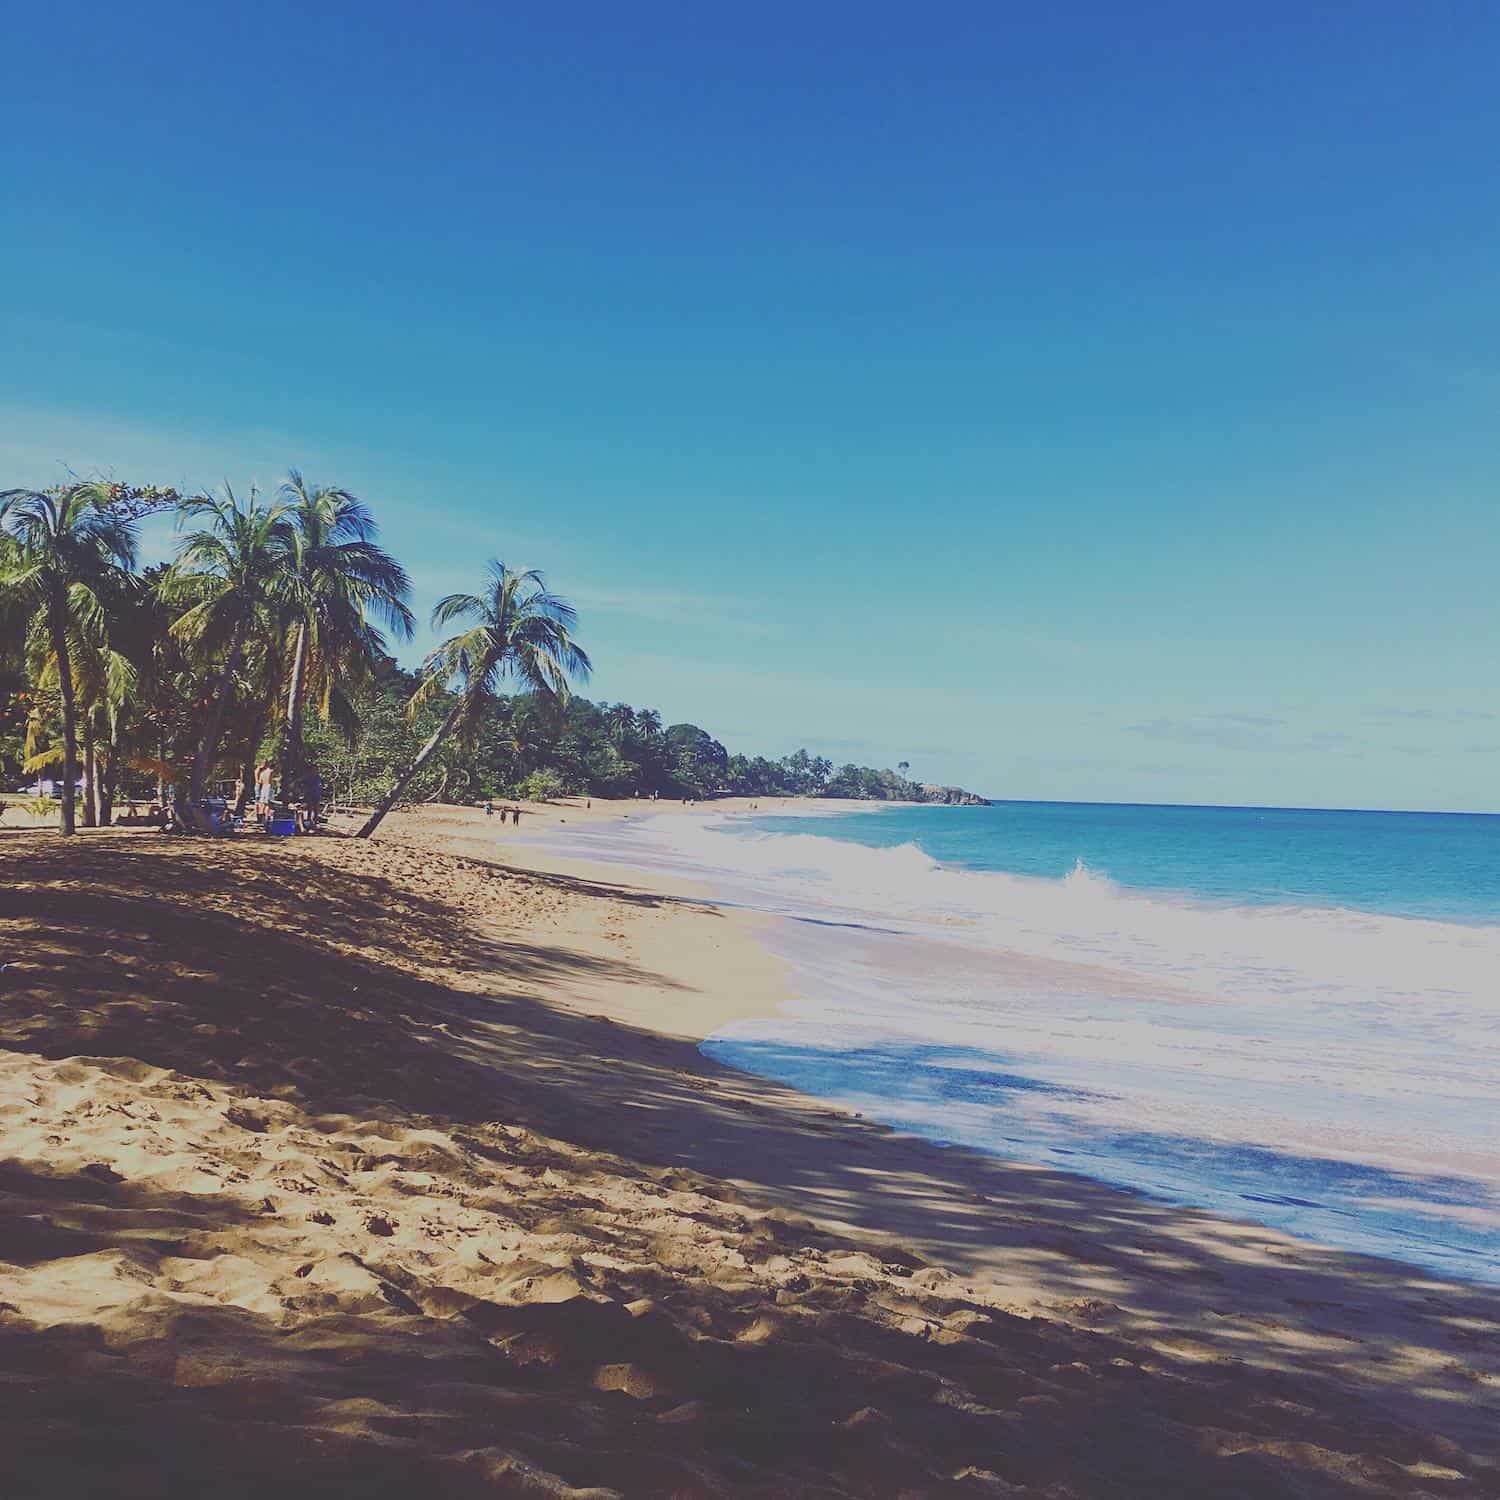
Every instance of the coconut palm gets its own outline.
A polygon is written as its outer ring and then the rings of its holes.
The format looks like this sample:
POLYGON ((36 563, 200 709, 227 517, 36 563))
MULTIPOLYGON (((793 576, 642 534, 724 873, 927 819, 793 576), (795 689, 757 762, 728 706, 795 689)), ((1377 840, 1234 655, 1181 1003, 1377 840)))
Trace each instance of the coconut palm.
POLYGON ((620 702, 607 709, 604 716, 609 729, 610 736, 616 746, 622 748, 627 744, 637 727, 637 719, 633 710, 628 704, 620 702))
POLYGON ((281 757, 282 784, 288 786, 300 763, 304 702, 311 670, 325 721, 347 702, 350 687, 369 678, 378 660, 386 654, 386 637, 369 621, 372 615, 403 640, 412 637, 415 622, 407 603, 411 587, 403 567, 374 541, 379 530, 365 503, 342 488, 310 488, 298 471, 292 470, 278 494, 294 533, 295 592, 281 757))
POLYGON ((115 767, 121 719, 137 681, 132 661, 120 649, 124 612, 129 609, 136 581, 133 575, 117 570, 95 587, 100 609, 90 629, 81 632, 71 658, 82 752, 83 826, 105 826, 109 820, 109 789, 115 767))
POLYGON ((636 728, 646 740, 653 740, 662 732, 662 719, 660 713, 654 709, 643 709, 635 715, 636 728))
POLYGON ((223 497, 198 496, 183 500, 179 508, 179 526, 195 521, 203 523, 180 540, 173 567, 162 588, 166 598, 189 606, 171 627, 173 635, 207 660, 220 663, 217 681, 193 757, 189 795, 190 805, 197 804, 216 759, 224 723, 253 635, 273 636, 289 612, 295 593, 296 536, 285 505, 261 506, 253 488, 243 505, 226 484, 223 497))
POLYGON ((93 481, 71 484, 53 493, 18 488, 0 493, 0 527, 10 539, 0 559, 0 592, 12 597, 29 617, 29 637, 43 643, 55 672, 60 700, 63 738, 61 813, 61 833, 72 836, 75 830, 75 785, 78 773, 78 716, 73 663, 89 641, 101 635, 103 613, 98 591, 112 571, 133 566, 136 547, 135 520, 114 506, 115 496, 109 483, 93 481))
POLYGON ((577 618, 573 605, 548 591, 541 572, 514 570, 492 559, 484 593, 449 595, 438 602, 431 617, 434 628, 465 621, 467 628, 444 641, 424 660, 420 683, 407 708, 412 717, 428 700, 457 682, 457 696, 441 723, 359 831, 359 837, 370 837, 414 777, 424 770, 449 735, 471 740, 486 712, 494 706, 507 677, 548 703, 565 703, 570 695, 570 678, 585 678, 592 668, 588 657, 572 638, 577 618))

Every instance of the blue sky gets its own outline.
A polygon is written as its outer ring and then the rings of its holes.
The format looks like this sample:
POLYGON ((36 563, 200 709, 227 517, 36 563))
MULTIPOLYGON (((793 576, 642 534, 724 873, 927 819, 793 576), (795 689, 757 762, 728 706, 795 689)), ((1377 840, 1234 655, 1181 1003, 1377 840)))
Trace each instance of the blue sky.
POLYGON ((68 5, 11 14, 0 59, 8 110, 0 142, 0 483, 47 483, 69 466, 145 481, 272 486, 289 464, 365 495, 418 583, 421 607, 476 578, 487 555, 540 567, 582 606, 598 696, 654 705, 753 753, 808 747, 1015 797, 1500 809, 1500 178, 1500 10, 1490 4, 910 6, 563 6, 541 17, 486 5, 367 3, 355 6, 68 5))

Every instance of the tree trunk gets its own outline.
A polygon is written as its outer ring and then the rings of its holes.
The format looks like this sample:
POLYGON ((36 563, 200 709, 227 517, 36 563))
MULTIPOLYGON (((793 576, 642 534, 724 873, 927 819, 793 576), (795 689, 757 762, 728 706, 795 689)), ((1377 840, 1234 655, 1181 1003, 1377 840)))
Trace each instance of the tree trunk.
POLYGON ((120 753, 119 710, 110 712, 106 762, 100 777, 100 783, 98 820, 101 827, 112 826, 114 802, 118 781, 118 772, 120 753))
POLYGON ((304 619, 298 625, 286 709, 286 721, 283 737, 281 761, 281 784, 284 796, 289 796, 295 774, 300 768, 304 692, 308 642, 307 625, 304 619))
POLYGON ((157 806, 165 809, 167 799, 166 756, 165 758, 166 744, 164 735, 158 734, 157 806))
POLYGON ((189 787, 189 823, 192 819, 192 810, 203 796, 205 782, 214 762, 234 685, 234 678, 239 666, 246 628, 245 622, 241 622, 235 629, 208 721, 194 756, 189 787))
POLYGON ((411 764, 400 775, 395 784, 378 805, 372 815, 360 829, 357 836, 361 838, 369 837, 395 804, 408 784, 431 760, 436 751, 458 722, 464 707, 464 698, 460 696, 435 732, 423 746, 411 764))
MULTIPOLYGON (((254 776, 258 761, 259 750, 267 730, 272 711, 270 703, 264 703, 252 724, 246 748, 247 756, 241 768, 241 789, 236 808, 236 816, 243 818, 247 809, 255 794, 254 776)), ((286 794, 284 781, 282 796, 286 794)))
POLYGON ((67 643, 65 605, 59 586, 54 586, 48 602, 48 615, 54 653, 57 658, 64 746, 64 755, 60 810, 60 831, 63 836, 75 835, 75 783, 77 779, 77 728, 74 689, 67 643))
POLYGON ((98 768, 95 741, 93 713, 91 709, 84 714, 82 723, 83 759, 83 811, 82 823, 85 828, 97 828, 97 796, 98 768))

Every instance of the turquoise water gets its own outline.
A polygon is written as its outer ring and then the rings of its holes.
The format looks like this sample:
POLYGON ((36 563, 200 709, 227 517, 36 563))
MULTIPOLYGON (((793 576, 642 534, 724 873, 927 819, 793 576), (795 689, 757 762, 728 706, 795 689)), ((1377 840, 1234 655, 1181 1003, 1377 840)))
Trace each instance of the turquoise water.
POLYGON ((1249 808, 1004 802, 985 808, 900 808, 842 816, 756 819, 758 831, 818 835, 880 849, 913 844, 944 865, 1056 879, 1081 865, 1123 887, 1258 905, 1299 904, 1460 921, 1500 922, 1500 816, 1249 808))
POLYGON ((767 936, 788 961, 795 999, 763 1017, 733 1024, 702 1044, 707 1054, 938 1141, 1049 1164, 1340 1247, 1384 1255, 1456 1275, 1500 1282, 1500 817, 1255 809, 1004 803, 986 808, 811 809, 799 816, 656 817, 577 836, 576 853, 679 872, 731 901, 781 915, 767 936))
POLYGON ((1257 1220, 1299 1235, 1479 1279, 1500 1280, 1500 817, 1339 811, 1004 803, 986 808, 906 808, 750 821, 721 828, 720 844, 739 846, 725 864, 751 879, 756 900, 844 928, 813 927, 787 944, 803 999, 776 1018, 731 1028, 705 1045, 711 1054, 935 1139, 1068 1167, 1165 1198, 1257 1220), (902 961, 912 939, 925 939, 920 965, 902 961))

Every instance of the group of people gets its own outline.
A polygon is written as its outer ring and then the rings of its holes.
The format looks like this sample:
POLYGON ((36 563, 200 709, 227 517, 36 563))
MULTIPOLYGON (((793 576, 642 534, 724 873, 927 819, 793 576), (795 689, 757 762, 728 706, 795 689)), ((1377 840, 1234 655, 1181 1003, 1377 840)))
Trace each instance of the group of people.
MULTIPOLYGON (((264 829, 268 829, 277 816, 278 801, 291 804, 288 809, 295 820, 297 833, 315 832, 321 820, 323 785, 316 765, 308 764, 301 775, 301 802, 290 802, 287 788, 283 786, 281 800, 277 796, 275 765, 268 761, 256 767, 254 782, 254 805, 256 822, 264 829)), ((243 798, 244 790, 242 782, 236 789, 236 803, 243 798)))
MULTIPOLYGON (((512 806, 508 808, 502 807, 498 811, 503 823, 508 814, 514 826, 519 826, 521 811, 519 807, 512 806)), ((485 805, 486 816, 494 816, 497 810, 491 800, 486 800, 485 805)))
POLYGON ((284 786, 280 798, 277 794, 275 766, 267 760, 255 768, 252 786, 248 788, 242 778, 236 782, 231 797, 208 797, 195 807, 185 810, 176 802, 161 810, 162 826, 169 829, 180 819, 194 831, 229 835, 237 831, 242 821, 239 810, 253 796, 254 818, 260 831, 270 833, 277 818, 291 818, 293 828, 273 831, 315 832, 322 822, 323 784, 317 768, 310 764, 304 769, 301 779, 301 801, 291 801, 284 786))

